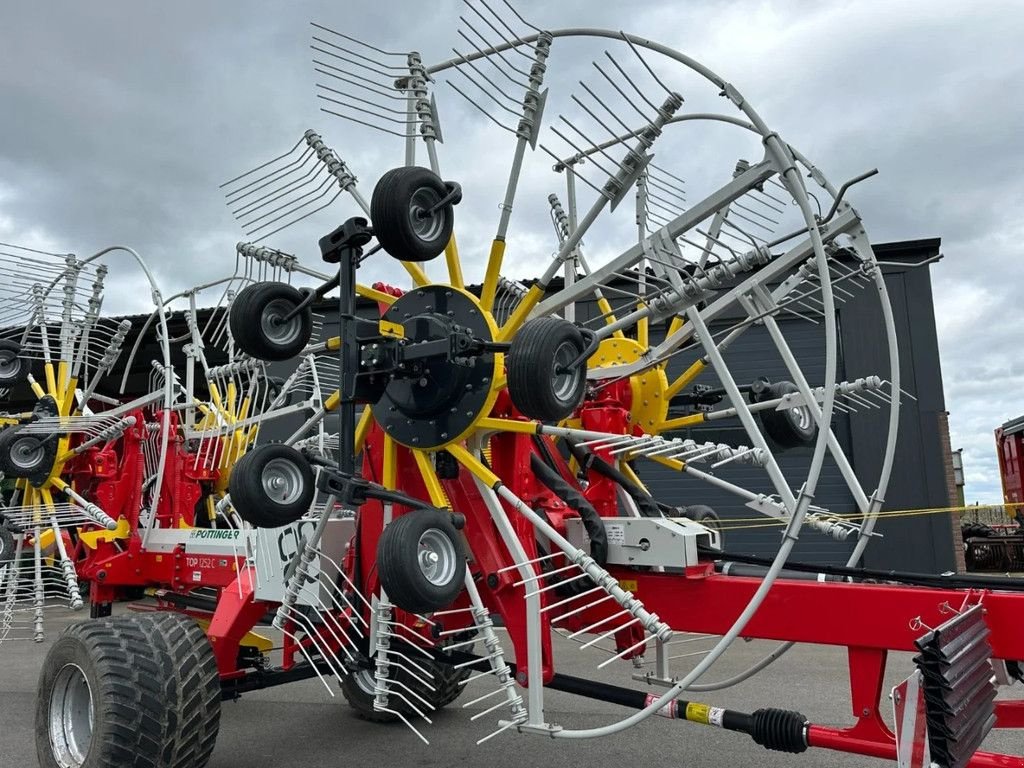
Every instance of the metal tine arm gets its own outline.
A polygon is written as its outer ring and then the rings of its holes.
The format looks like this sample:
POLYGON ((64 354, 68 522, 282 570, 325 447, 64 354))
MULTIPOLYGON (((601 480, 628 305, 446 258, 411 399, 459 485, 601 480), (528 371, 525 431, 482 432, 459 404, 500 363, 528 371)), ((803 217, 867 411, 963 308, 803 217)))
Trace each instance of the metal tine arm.
MULTIPOLYGON (((298 171, 309 162, 313 155, 311 149, 307 146, 296 160, 263 176, 253 180, 243 186, 226 193, 227 205, 234 205, 250 195, 255 194, 265 188, 298 171)), ((243 210, 248 204, 237 210, 243 210)), ((315 164, 311 167, 316 168, 315 164)))
POLYGON ((311 22, 311 26, 341 38, 369 49, 384 56, 405 56, 407 52, 402 52, 388 51, 372 45, 360 39, 337 31, 331 28, 316 22, 311 22))
POLYGON ((522 116, 522 104, 496 84, 476 66, 474 62, 456 49, 452 48, 453 53, 467 66, 471 69, 488 85, 505 99, 519 108, 515 109, 510 107, 489 90, 478 82, 471 74, 461 67, 456 70, 497 105, 502 109, 518 118, 522 116))
MULTIPOLYGON (((389 100, 405 102, 407 97, 400 95, 394 87, 389 85, 383 85, 375 81, 326 62, 313 59, 314 71, 347 83, 389 100), (318 69, 322 66, 326 69, 318 69)), ((322 89, 327 87, 319 83, 315 86, 322 89)))
MULTIPOLYGON (((614 208, 633 184, 651 158, 648 152, 664 126, 682 104, 682 97, 673 93, 665 101, 653 121, 637 134, 635 146, 627 147, 627 153, 616 174, 609 175, 598 198, 560 250, 538 282, 539 287, 544 291, 565 260, 608 203, 614 208)), ((621 321, 604 326, 601 330, 602 335, 610 335, 621 328, 621 321)))
POLYGON ((302 143, 302 139, 299 139, 291 149, 281 155, 271 159, 262 164, 231 179, 218 186, 222 189, 229 186, 282 160, 294 153, 302 143))
MULTIPOLYGON (((524 47, 535 54, 536 50, 535 45, 526 41, 521 35, 517 35, 513 29, 504 19, 501 14, 497 12, 484 0, 479 0, 480 5, 484 7, 505 30, 509 37, 495 29, 496 34, 525 58, 532 59, 532 55, 520 49, 524 47)), ((519 21, 536 32, 541 32, 541 30, 528 22, 505 0, 503 0, 504 5, 516 16, 519 21)), ((475 13, 486 21, 483 16, 468 0, 464 0, 467 6, 475 13)))
MULTIPOLYGON (((529 72, 516 67, 505 55, 503 51, 497 51, 492 43, 469 22, 464 16, 460 16, 460 21, 483 43, 482 47, 461 30, 458 30, 459 35, 476 50, 495 49, 495 54, 508 69, 526 78, 530 77, 529 72)), ((512 83, 521 87, 525 88, 526 84, 519 81, 510 75, 489 56, 485 56, 498 71, 512 83)), ((517 52, 529 59, 528 55, 521 51, 517 52)))
POLYGON ((387 78, 395 78, 408 69, 405 65, 391 65, 379 62, 345 47, 313 35, 312 39, 318 43, 348 54, 347 56, 313 45, 309 47, 317 51, 362 68, 374 74, 387 78))
MULTIPOLYGON (((307 149, 303 156, 305 158, 303 166, 313 160, 307 171, 296 179, 284 182, 283 186, 273 188, 265 194, 231 210, 232 215, 236 218, 244 217, 297 189, 301 187, 324 170, 323 166, 316 163, 312 150, 307 149)), ((229 201, 228 205, 233 205, 249 195, 254 194, 280 182, 287 176, 302 169, 302 166, 298 167, 272 179, 242 196, 229 201)))

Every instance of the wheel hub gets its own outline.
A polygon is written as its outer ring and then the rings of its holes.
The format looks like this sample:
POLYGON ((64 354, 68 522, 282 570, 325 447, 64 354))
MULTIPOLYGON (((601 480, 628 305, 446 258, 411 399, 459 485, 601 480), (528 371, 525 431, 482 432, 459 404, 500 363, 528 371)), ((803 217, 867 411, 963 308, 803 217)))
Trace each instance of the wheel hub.
POLYGON ((404 330, 403 348, 407 356, 420 344, 442 344, 442 353, 405 362, 405 367, 387 377, 382 394, 372 408, 375 419, 391 437, 403 445, 423 449, 439 447, 459 439, 466 434, 477 420, 488 412, 496 394, 493 383, 501 362, 501 355, 489 352, 463 357, 447 354, 454 329, 462 329, 478 339, 493 341, 496 331, 492 321, 470 294, 448 286, 434 285, 420 288, 399 297, 381 319, 402 325, 404 330))
POLYGON ((94 704, 90 686, 83 670, 75 664, 67 664, 57 674, 50 700, 49 717, 49 734, 54 757, 61 768, 80 768, 84 763, 90 747, 94 722, 94 704))

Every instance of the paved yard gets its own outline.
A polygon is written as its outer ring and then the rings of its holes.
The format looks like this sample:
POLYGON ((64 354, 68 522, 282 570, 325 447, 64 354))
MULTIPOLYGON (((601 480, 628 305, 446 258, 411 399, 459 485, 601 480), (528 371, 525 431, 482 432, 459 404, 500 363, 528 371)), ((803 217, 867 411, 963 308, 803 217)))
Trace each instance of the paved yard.
MULTIPOLYGON (((332 698, 318 680, 312 680, 250 694, 239 701, 224 703, 221 732, 210 768, 253 768, 259 766, 341 765, 346 759, 363 766, 449 766, 515 768, 526 766, 656 768, 663 766, 791 766, 859 768, 889 764, 861 757, 816 750, 797 756, 766 751, 743 735, 656 717, 616 737, 580 742, 557 742, 541 737, 506 733, 479 747, 474 742, 488 733, 491 715, 470 723, 469 716, 489 705, 489 701, 464 710, 457 703, 434 717, 434 724, 423 731, 432 744, 425 746, 401 725, 373 725, 355 718, 340 695, 332 698)), ((795 649, 751 682, 703 698, 710 703, 750 711, 767 705, 799 710, 816 723, 850 723, 843 648, 803 647, 795 649)), ((0 647, 0 768, 25 768, 36 765, 33 724, 36 679, 47 644, 7 643, 0 647)), ((611 722, 629 713, 623 708, 553 692, 548 693, 547 719, 569 726, 590 726, 611 722)), ((759 642, 739 643, 713 672, 716 679, 739 671, 762 657, 773 644, 759 642)), ((559 671, 582 676, 592 674, 598 658, 573 654, 571 644, 558 642, 559 671)), ((991 749, 1024 751, 1024 739, 1019 732, 1005 731, 992 734, 985 745, 991 749)), ((626 663, 599 672, 601 678, 624 686, 636 687, 626 663)), ((79 618, 63 611, 49 611, 49 639, 54 638, 64 624, 79 618)), ((893 683, 910 672, 910 656, 897 654, 889 665, 893 683)), ((474 683, 462 699, 467 701, 489 690, 474 683)), ((1013 695, 1024 695, 1018 686, 1013 695)))

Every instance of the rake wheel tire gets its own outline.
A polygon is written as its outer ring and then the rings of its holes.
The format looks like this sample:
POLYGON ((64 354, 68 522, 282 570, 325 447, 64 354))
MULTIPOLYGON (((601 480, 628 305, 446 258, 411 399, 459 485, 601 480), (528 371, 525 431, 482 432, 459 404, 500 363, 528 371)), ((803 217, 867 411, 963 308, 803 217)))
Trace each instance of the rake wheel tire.
POLYGON ((16 549, 16 543, 13 535, 9 529, 0 524, 0 568, 8 563, 13 561, 16 549))
POLYGON ((8 389, 25 381, 30 371, 31 366, 29 361, 21 357, 21 344, 9 339, 0 339, 0 388, 8 389))
POLYGON ((414 510, 399 517, 384 528, 378 544, 377 563, 380 582, 388 597, 397 607, 414 614, 430 613, 450 606, 462 591, 466 572, 466 558, 461 537, 454 527, 449 513, 436 509, 414 510))
POLYGON ((543 317, 527 321, 514 337, 507 358, 507 374, 509 394, 516 408, 529 418, 544 422, 556 422, 569 417, 582 401, 586 388, 586 364, 581 364, 572 371, 560 372, 560 368, 576 359, 584 352, 585 344, 579 329, 564 319, 553 317, 543 317))
POLYGON ((308 510, 315 494, 313 471, 307 459, 295 448, 281 444, 267 444, 253 449, 240 458, 232 470, 229 486, 232 504, 240 516, 257 528, 275 528, 290 524, 301 518, 308 510))
POLYGON ((450 202, 431 214, 420 217, 448 194, 449 190, 443 181, 429 169, 412 166, 395 168, 385 173, 376 184, 371 197, 371 217, 375 236, 382 247, 391 256, 402 261, 423 262, 434 259, 442 253, 450 241, 454 224, 454 209, 450 202))
POLYGON ((286 321, 281 320, 305 299, 305 295, 293 286, 278 282, 262 282, 249 285, 237 294, 229 309, 229 325, 233 339, 241 350, 255 358, 268 361, 281 361, 296 357, 307 345, 312 335, 312 314, 309 307, 304 308, 300 313, 286 321))
MULTIPOLYGON (((792 408, 762 411, 758 414, 765 432, 772 441, 781 448, 786 449, 804 446, 814 442, 817 434, 817 427, 809 407, 805 405, 792 408)), ((795 384, 788 381, 779 381, 762 387, 759 391, 751 390, 755 402, 780 398, 788 394, 799 392, 795 384)))
MULTIPOLYGON (((463 682, 473 673, 471 669, 456 669, 453 665, 442 662, 418 659, 417 664, 429 670, 433 676, 432 685, 435 690, 430 690, 401 670, 397 672, 400 681, 414 689, 418 695, 428 702, 434 712, 454 702, 464 690, 463 682)), ((353 672, 342 677, 340 685, 344 697, 359 718, 369 722, 385 724, 400 721, 399 715, 374 709, 373 678, 373 667, 353 672)), ((417 714, 401 699, 393 695, 389 699, 389 706, 407 717, 417 714)), ((425 709, 420 701, 413 699, 421 710, 425 709)))
POLYGON ((86 768, 120 768, 127 766, 182 768, 205 768, 211 756, 219 729, 221 691, 216 662, 209 641, 191 618, 180 614, 157 613, 85 621, 68 627, 47 653, 40 676, 35 721, 37 754, 41 768, 62 768, 74 764, 86 768))
POLYGON ((56 454, 54 439, 37 434, 25 432, 18 426, 11 426, 0 432, 0 469, 7 477, 14 478, 45 479, 52 469, 56 454))
POLYGON ((721 519, 717 513, 712 507, 705 505, 689 505, 683 508, 686 517, 717 532, 720 545, 724 547, 724 532, 722 526, 721 519))

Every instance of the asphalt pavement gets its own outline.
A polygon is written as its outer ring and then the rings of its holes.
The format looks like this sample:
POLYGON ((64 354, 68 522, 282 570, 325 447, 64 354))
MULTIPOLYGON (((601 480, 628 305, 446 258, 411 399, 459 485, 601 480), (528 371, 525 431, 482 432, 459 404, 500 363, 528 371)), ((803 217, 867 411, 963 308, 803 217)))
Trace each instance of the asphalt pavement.
MULTIPOLYGON (((655 768, 666 766, 730 766, 844 768, 895 765, 873 759, 817 749, 795 756, 767 751, 742 734, 656 717, 614 736, 577 742, 506 732, 479 746, 475 742, 496 728, 494 712, 473 722, 469 718, 490 706, 494 699, 464 708, 460 705, 494 689, 477 681, 450 707, 432 715, 433 723, 420 728, 431 744, 425 745, 402 724, 380 725, 358 720, 334 686, 334 697, 315 679, 248 694, 236 702, 224 702, 220 736, 209 768, 237 768, 356 765, 363 766, 463 766, 467 768, 520 768, 524 766, 655 768)), ((843 647, 798 646, 751 681, 727 690, 702 696, 706 703, 750 712, 764 706, 799 710, 814 723, 844 725, 852 722, 843 647)), ((42 643, 6 642, 0 645, 0 768, 26 768, 37 765, 33 727, 36 682, 46 649, 64 625, 82 617, 60 609, 49 609, 47 619, 48 639, 42 643)), ((551 691, 546 693, 546 719, 567 727, 590 727, 610 723, 631 713, 621 707, 551 691)), ((633 671, 627 662, 617 662, 598 672, 599 652, 579 653, 571 642, 556 641, 556 664, 561 673, 590 677, 637 689, 644 686, 630 678, 633 671)), ((738 642, 712 671, 707 680, 724 678, 748 667, 775 646, 772 642, 738 642)), ((675 646, 674 673, 688 668, 710 644, 710 640, 695 640, 675 646)), ((994 731, 984 747, 1002 752, 1024 752, 1024 738, 1019 731, 994 731)), ((909 654, 892 654, 886 690, 913 671, 909 654)), ((1024 696, 1019 685, 1012 696, 1024 696)))

